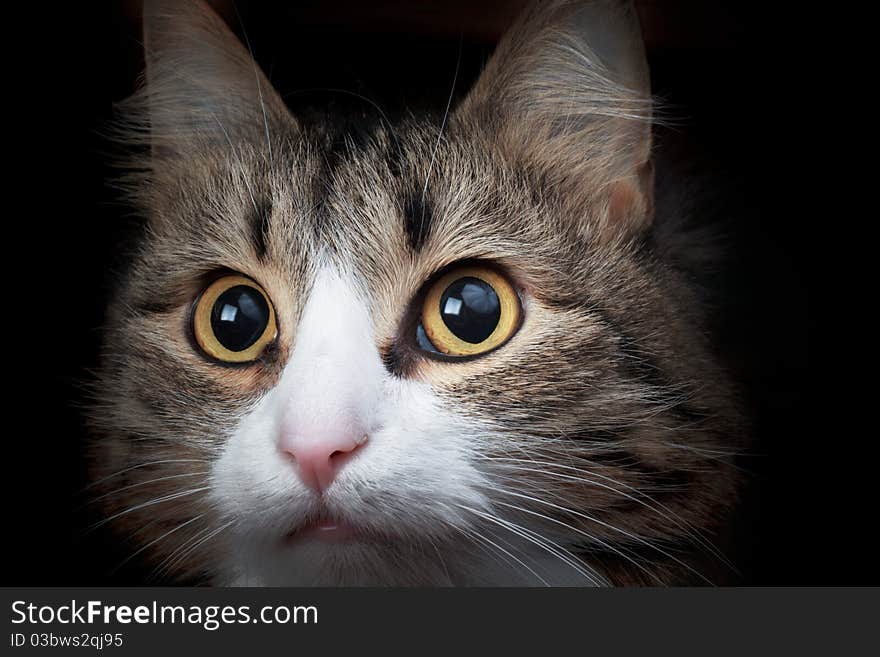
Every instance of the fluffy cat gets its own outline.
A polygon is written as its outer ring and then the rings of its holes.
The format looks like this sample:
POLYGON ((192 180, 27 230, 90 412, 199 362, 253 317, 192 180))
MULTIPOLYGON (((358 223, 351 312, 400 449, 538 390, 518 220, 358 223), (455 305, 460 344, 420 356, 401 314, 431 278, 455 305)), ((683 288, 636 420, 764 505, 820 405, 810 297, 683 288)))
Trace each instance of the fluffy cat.
POLYGON ((331 126, 299 122, 222 20, 202 1, 147 0, 144 13, 146 73, 142 90, 123 107, 119 135, 134 156, 127 164, 130 199, 147 226, 110 309, 93 411, 93 476, 103 520, 159 580, 234 585, 646 585, 716 582, 726 566, 712 539, 727 524, 737 487, 733 457, 746 440, 732 390, 706 339, 698 297, 683 272, 678 211, 655 202, 650 84, 637 17, 627 2, 536 2, 509 30, 468 95, 439 122, 428 118, 377 126, 366 138, 348 139, 331 126))

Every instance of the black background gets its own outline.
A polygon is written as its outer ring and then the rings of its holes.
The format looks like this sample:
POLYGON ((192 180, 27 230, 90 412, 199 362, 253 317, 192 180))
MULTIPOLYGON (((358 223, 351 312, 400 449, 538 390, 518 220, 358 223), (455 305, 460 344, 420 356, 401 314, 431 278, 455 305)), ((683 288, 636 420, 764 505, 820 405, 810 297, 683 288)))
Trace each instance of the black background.
MULTIPOLYGON (((728 310, 718 335, 750 405, 758 442, 745 466, 752 474, 740 528, 737 560, 746 584, 876 584, 876 570, 857 555, 865 547, 851 528, 867 500, 847 466, 855 455, 825 428, 822 403, 814 399, 814 375, 808 355, 816 333, 808 306, 808 283, 812 279, 815 209, 793 204, 798 182, 787 163, 794 156, 788 145, 798 127, 791 111, 793 90, 788 45, 792 17, 769 15, 764 3, 643 2, 654 89, 670 101, 682 120, 679 126, 713 166, 729 173, 742 214, 733 230, 728 310)), ((2 316, 11 368, 6 409, 3 585, 106 584, 107 546, 79 538, 84 526, 76 493, 85 485, 82 457, 81 383, 95 363, 104 306, 130 221, 107 187, 106 145, 99 136, 115 103, 130 93, 141 66, 136 3, 62 3, 8 16, 5 103, 13 118, 7 121, 6 226, 7 283, 2 316)), ((260 64, 283 91, 329 87, 358 92, 394 107, 395 101, 444 105, 461 46, 460 96, 474 77, 511 12, 503 2, 438 3, 363 3, 368 9, 355 10, 357 3, 238 3, 238 14, 225 15, 239 33, 242 23, 260 64)), ((325 93, 327 104, 349 105, 360 101, 340 93, 325 93)), ((311 92, 289 98, 294 106, 311 92)))

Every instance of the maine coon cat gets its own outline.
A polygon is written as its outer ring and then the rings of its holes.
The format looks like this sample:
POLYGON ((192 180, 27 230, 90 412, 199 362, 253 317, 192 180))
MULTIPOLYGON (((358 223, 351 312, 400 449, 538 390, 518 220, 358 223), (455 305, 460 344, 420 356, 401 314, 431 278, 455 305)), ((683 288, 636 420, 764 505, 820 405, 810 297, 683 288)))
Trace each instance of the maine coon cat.
POLYGON ((655 202, 650 83, 638 22, 631 4, 607 1, 535 3, 506 34, 467 97, 442 116, 379 125, 365 138, 349 138, 332 125, 298 120, 223 21, 200 1, 147 0, 144 12, 145 76, 142 90, 122 107, 119 135, 131 154, 125 186, 146 227, 110 310, 93 411, 93 483, 103 520, 160 581, 266 585, 599 585, 715 582, 726 567, 713 539, 727 522, 737 485, 732 458, 744 441, 732 389, 707 343, 697 296, 682 266, 692 245, 676 228, 681 218, 655 202))

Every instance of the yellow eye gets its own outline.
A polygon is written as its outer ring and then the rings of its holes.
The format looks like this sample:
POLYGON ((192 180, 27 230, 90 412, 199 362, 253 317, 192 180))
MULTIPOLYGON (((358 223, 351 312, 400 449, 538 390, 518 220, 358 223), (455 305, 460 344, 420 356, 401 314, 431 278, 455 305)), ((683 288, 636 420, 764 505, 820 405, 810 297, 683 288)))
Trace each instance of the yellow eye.
POLYGON ((200 348, 209 356, 222 362, 241 363, 253 361, 259 357, 267 345, 275 339, 277 332, 274 310, 268 297, 262 288, 250 279, 241 275, 228 275, 220 278, 207 287, 198 299, 192 319, 194 336, 200 348))
POLYGON ((515 333, 520 324, 521 308, 519 297, 510 282, 494 270, 484 266, 474 265, 457 268, 444 275, 432 284, 425 297, 419 329, 423 329, 425 336, 417 335, 421 346, 452 356, 471 356, 485 353, 502 345, 515 333), (421 340, 427 338, 428 346, 421 340))

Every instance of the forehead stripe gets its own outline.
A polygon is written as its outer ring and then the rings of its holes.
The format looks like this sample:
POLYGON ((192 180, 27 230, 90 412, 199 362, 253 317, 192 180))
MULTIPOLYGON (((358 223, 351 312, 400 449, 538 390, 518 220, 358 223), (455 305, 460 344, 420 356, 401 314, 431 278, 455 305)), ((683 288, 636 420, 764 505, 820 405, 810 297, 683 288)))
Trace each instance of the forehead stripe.
POLYGON ((430 232, 433 218, 432 213, 432 207, 428 198, 420 189, 411 191, 403 200, 403 215, 404 229, 409 247, 417 253, 422 249, 430 232))
POLYGON ((268 245, 269 227, 269 223, 272 212, 272 200, 268 197, 262 197, 255 200, 255 205, 250 207, 250 212, 249 223, 251 227, 251 235, 255 252, 258 259, 263 260, 266 256, 268 245))

